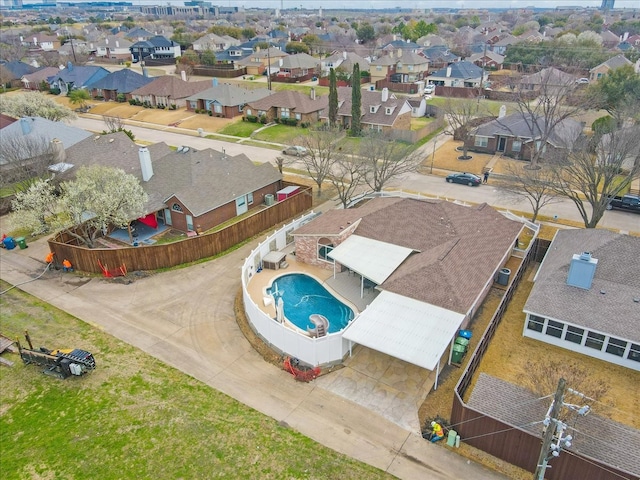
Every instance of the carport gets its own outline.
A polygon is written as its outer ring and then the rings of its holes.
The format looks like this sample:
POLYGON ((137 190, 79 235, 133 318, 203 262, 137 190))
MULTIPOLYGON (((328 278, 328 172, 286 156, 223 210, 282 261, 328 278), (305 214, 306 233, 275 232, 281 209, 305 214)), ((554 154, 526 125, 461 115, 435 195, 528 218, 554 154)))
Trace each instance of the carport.
POLYGON ((453 340, 466 315, 383 290, 378 296, 343 332, 343 338, 349 340, 351 352, 352 343, 356 343, 431 371, 436 370, 435 389, 437 389, 441 358, 453 340))
MULTIPOLYGON (((365 279, 370 281, 376 286, 382 284, 404 261, 414 250, 410 248, 400 246, 352 234, 349 238, 329 252, 327 256, 345 267, 361 276, 361 299, 364 294, 365 279)), ((336 273, 334 262, 334 279, 336 273)))

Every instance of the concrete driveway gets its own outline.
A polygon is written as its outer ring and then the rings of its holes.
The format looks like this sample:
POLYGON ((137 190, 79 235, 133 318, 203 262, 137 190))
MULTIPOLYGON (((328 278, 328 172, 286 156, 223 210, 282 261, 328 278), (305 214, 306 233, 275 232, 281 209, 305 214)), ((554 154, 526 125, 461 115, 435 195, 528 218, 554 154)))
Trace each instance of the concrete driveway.
POLYGON ((0 278, 12 284, 22 284, 21 289, 143 350, 186 373, 331 448, 404 479, 493 479, 506 478, 438 446, 425 441, 416 433, 407 430, 366 408, 320 387, 316 382, 306 384, 297 382, 286 372, 265 362, 250 346, 240 331, 234 317, 233 304, 240 287, 240 266, 252 247, 245 246, 226 256, 207 263, 141 278, 126 286, 98 278, 88 279, 58 272, 48 272, 40 279, 30 282, 45 269, 43 260, 48 250, 46 242, 40 239, 25 250, 0 250, 0 278))

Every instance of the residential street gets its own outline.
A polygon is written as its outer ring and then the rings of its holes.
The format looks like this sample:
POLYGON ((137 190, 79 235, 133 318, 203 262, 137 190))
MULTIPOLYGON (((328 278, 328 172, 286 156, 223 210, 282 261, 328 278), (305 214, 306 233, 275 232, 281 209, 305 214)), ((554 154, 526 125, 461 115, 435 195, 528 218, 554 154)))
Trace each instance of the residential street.
MULTIPOLYGON (((393 183, 390 187, 411 192, 470 202, 486 202, 493 206, 525 212, 531 212, 530 204, 525 199, 515 202, 500 195, 499 190, 489 184, 478 187, 469 187, 457 184, 449 184, 445 182, 442 175, 425 175, 417 173, 407 175, 393 183)), ((253 161, 275 163, 276 157, 282 155, 281 151, 272 149, 202 138, 194 136, 195 132, 173 127, 163 127, 159 129, 145 128, 141 126, 127 124, 137 139, 154 143, 163 142, 175 146, 185 145, 197 149, 213 148, 217 150, 224 150, 231 155, 244 153, 253 161)), ((626 232, 640 232, 640 215, 621 211, 607 211, 598 226, 626 232)), ((552 218, 557 215, 559 218, 582 222, 575 205, 567 199, 543 208, 541 213, 552 218)), ((98 132, 102 131, 105 127, 102 120, 81 117, 71 123, 77 127, 98 132)), ((433 144, 429 142, 420 148, 426 159, 433 153, 433 144)), ((450 136, 441 136, 436 145, 436 150, 450 141, 450 136)))

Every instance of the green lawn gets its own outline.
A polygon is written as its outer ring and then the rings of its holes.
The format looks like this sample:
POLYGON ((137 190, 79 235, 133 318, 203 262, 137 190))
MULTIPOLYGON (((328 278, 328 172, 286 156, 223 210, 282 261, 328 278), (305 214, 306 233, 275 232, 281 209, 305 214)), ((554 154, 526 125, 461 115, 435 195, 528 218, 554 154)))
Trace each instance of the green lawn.
MULTIPOLYGON (((35 345, 51 348, 80 348, 93 352, 98 368, 84 377, 61 380, 43 375, 41 367, 24 365, 16 355, 3 355, 17 362, 12 368, 2 367, 2 387, 0 391, 0 470, 4 479, 186 479, 224 478, 283 479, 380 479, 392 476, 326 448, 248 407, 87 324, 15 289, 0 297, 0 331, 14 339, 28 328, 35 345)), ((7 289, 7 284, 0 281, 0 289, 7 289)))
POLYGON ((274 125, 255 134, 253 138, 257 140, 265 141, 283 144, 299 144, 298 138, 306 135, 308 129, 304 128, 281 125, 274 125))
POLYGON ((260 128, 264 126, 259 123, 255 123, 239 121, 228 125, 222 130, 217 133, 247 138, 250 137, 253 132, 260 128))

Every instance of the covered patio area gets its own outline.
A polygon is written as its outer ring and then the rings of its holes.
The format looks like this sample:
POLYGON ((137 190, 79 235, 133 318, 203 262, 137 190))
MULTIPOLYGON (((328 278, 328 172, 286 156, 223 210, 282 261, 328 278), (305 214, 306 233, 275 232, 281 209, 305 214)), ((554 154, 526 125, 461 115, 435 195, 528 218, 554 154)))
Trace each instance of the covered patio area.
POLYGON ((106 236, 120 242, 135 246, 142 244, 150 245, 156 242, 156 241, 153 237, 168 230, 170 227, 165 224, 162 220, 158 220, 156 224, 156 228, 139 220, 137 220, 131 224, 131 231, 127 228, 123 228, 115 229, 106 236))

